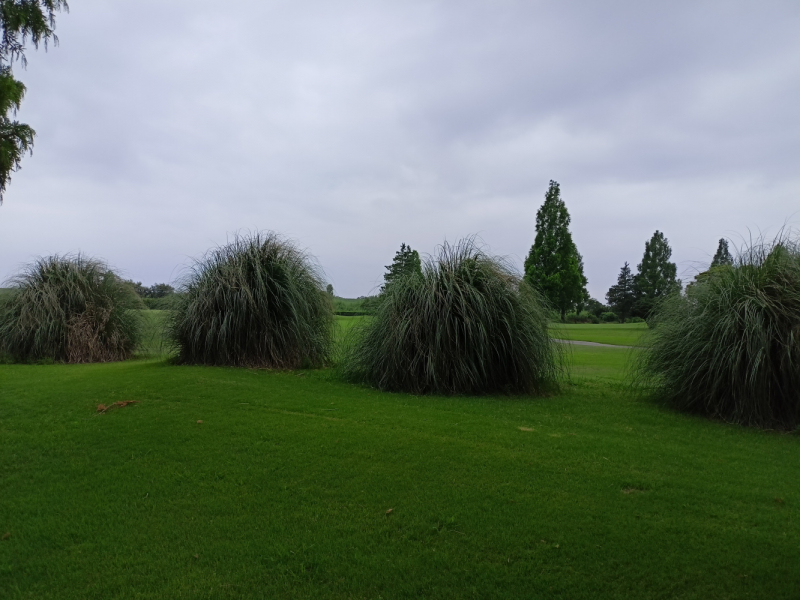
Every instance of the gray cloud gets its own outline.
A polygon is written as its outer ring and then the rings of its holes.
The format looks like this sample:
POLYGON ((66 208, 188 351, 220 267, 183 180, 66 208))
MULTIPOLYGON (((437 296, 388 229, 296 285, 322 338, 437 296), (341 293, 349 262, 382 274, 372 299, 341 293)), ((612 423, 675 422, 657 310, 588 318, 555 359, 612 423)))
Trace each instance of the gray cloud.
POLYGON ((573 218, 573 235, 584 256, 591 294, 601 299, 625 260, 636 265, 653 230, 665 231, 681 268, 709 258, 719 237, 746 233, 747 227, 775 230, 798 211, 800 128, 796 107, 800 91, 800 8, 788 3, 681 2, 652 6, 642 3, 418 2, 173 2, 84 0, 58 19, 59 48, 29 54, 29 70, 18 72, 30 89, 20 117, 38 130, 35 154, 13 178, 0 218, 0 277, 35 255, 80 250, 103 257, 135 278, 150 283, 174 278, 180 265, 240 228, 275 229, 295 238, 317 255, 340 295, 368 294, 402 241, 427 252, 443 240, 477 232, 495 252, 523 260, 532 242, 535 214, 550 178, 558 180, 573 218))

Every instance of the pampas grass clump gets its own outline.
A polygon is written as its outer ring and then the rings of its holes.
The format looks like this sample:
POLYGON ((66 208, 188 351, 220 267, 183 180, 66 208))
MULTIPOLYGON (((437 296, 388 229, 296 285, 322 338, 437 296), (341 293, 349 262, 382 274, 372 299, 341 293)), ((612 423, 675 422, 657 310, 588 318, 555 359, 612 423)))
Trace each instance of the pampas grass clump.
POLYGON ((56 255, 36 260, 8 282, 14 291, 0 303, 0 349, 18 361, 48 360, 76 363, 116 361, 128 358, 133 354, 139 340, 141 325, 137 314, 132 309, 141 308, 141 302, 135 292, 101 261, 78 254, 61 256, 56 255))
POLYGON ((800 247, 783 235, 771 243, 755 242, 740 252, 733 265, 712 268, 683 295, 675 295, 666 300, 657 312, 646 348, 641 353, 635 366, 638 385, 677 409, 702 414, 734 423, 770 428, 796 428, 800 422, 800 247))
POLYGON ((227 245, 212 250, 195 263, 179 287, 173 312, 168 325, 168 336, 177 352, 176 359, 179 363, 289 369, 318 366, 328 361, 332 345, 333 323, 332 304, 320 271, 310 256, 276 234, 268 232, 242 236, 237 234, 227 245))
POLYGON ((386 287, 374 316, 353 329, 343 353, 341 369, 345 379, 363 382, 383 390, 440 394, 537 393, 557 382, 563 371, 562 351, 548 336, 547 310, 540 295, 520 279, 506 261, 486 254, 471 237, 454 245, 445 244, 423 263, 422 274, 407 276, 386 287))

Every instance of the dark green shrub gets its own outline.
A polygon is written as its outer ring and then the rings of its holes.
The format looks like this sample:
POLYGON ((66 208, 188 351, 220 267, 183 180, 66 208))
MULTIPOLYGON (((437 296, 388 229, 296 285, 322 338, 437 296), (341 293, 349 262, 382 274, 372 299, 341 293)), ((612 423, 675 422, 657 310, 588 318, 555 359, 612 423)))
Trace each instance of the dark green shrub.
POLYGON ((605 312, 600 315, 600 320, 604 323, 610 323, 619 321, 619 317, 613 312, 605 312))
POLYGON ((601 322, 599 318, 593 314, 592 313, 589 317, 589 323, 594 324, 598 324, 601 322))
POLYGON ((674 294, 659 307, 637 366, 637 382, 677 409, 694 412, 736 423, 756 426, 795 428, 800 421, 800 264, 800 251, 795 243, 780 238, 773 243, 752 245, 741 253, 731 266, 716 267, 686 295, 674 294))
POLYGON ((190 272, 183 280, 175 297, 174 309, 168 322, 168 336, 177 352, 176 362, 183 363, 273 368, 297 368, 323 365, 329 358, 332 344, 333 326, 332 300, 325 290, 325 283, 313 259, 290 242, 271 232, 235 237, 232 242, 210 251, 193 265, 190 272))
POLYGON ((518 277, 504 260, 486 255, 470 237, 455 245, 443 244, 436 256, 425 260, 421 273, 399 279, 385 288, 373 318, 352 329, 344 353, 341 372, 346 379, 363 382, 384 390, 443 394, 536 393, 557 382, 563 372, 562 347, 551 340, 548 333, 548 313, 540 295, 518 277))
POLYGON ((137 314, 133 309, 140 308, 141 302, 132 289, 101 261, 79 255, 56 255, 38 259, 9 281, 16 292, 0 301, 0 349, 18 361, 38 361, 47 360, 77 363, 115 361, 129 358, 136 348, 140 336, 141 324, 137 314))
POLYGON ((627 322, 630 323, 644 323, 646 319, 636 316, 629 318, 627 322))
POLYGON ((592 315, 586 312, 578 313, 572 313, 566 314, 566 322, 573 324, 585 324, 591 322, 592 315))

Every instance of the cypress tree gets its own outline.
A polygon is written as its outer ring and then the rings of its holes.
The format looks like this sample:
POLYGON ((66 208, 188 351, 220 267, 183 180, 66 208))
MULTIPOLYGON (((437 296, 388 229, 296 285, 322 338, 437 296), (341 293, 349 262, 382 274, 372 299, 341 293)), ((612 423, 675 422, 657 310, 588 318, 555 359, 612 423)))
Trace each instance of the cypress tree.
POLYGON ((619 274, 617 284, 611 287, 606 294, 607 301, 612 310, 618 315, 623 323, 630 316, 636 301, 636 293, 634 283, 634 277, 629 266, 628 262, 625 262, 619 274))
POLYGON ((681 281, 676 278, 677 268, 676 264, 669 261, 672 252, 668 242, 663 233, 657 230, 645 245, 645 251, 641 263, 637 266, 638 272, 634 279, 635 290, 637 299, 634 308, 634 315, 648 318, 658 300, 681 288, 681 281))
POLYGON ((542 293, 552 306, 558 310, 563 322, 567 311, 584 302, 588 295, 586 288, 587 280, 583 272, 583 262, 568 228, 571 220, 564 202, 561 198, 559 184, 551 179, 544 203, 537 212, 535 240, 525 261, 525 279, 542 293))
POLYGON ((386 266, 387 271, 384 275, 384 283, 382 290, 402 278, 411 275, 422 273, 421 260, 418 252, 402 242, 400 250, 396 253, 391 265, 386 266))
POLYGON ((711 268, 725 265, 729 266, 733 264, 733 258, 729 250, 728 241, 722 237, 719 241, 717 250, 712 260, 711 268))

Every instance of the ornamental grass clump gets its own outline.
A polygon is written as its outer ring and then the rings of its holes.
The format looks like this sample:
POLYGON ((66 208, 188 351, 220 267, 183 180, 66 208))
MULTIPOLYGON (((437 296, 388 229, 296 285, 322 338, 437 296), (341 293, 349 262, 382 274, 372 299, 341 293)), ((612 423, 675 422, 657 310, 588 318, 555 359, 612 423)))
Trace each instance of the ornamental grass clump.
POLYGON ((328 361, 333 339, 333 318, 332 303, 320 270, 311 257, 289 241, 271 232, 239 236, 226 245, 212 250, 194 264, 180 286, 168 326, 168 335, 177 353, 176 359, 179 363, 286 369, 320 366, 328 361))
POLYGON ((504 259, 487 255, 471 237, 454 245, 445 244, 422 264, 422 274, 410 274, 385 287, 373 317, 352 330, 344 350, 341 369, 345 379, 366 383, 383 390, 408 392, 418 394, 480 394, 497 393, 520 394, 539 393, 556 384, 563 372, 563 351, 548 335, 548 312, 540 295, 519 277, 504 259))
POLYGON ((141 302, 135 292, 102 261, 77 254, 39 258, 8 282, 14 292, 0 301, 0 350, 18 361, 50 360, 71 363, 102 362, 124 360, 133 354, 139 341, 141 326, 138 314, 134 309, 141 308, 141 302))
POLYGON ((796 242, 782 236, 771 243, 755 243, 742 250, 733 264, 711 267, 684 295, 676 294, 667 299, 658 310, 648 340, 635 365, 638 385, 675 408, 741 424, 769 428, 796 428, 800 422, 800 249, 796 242))

